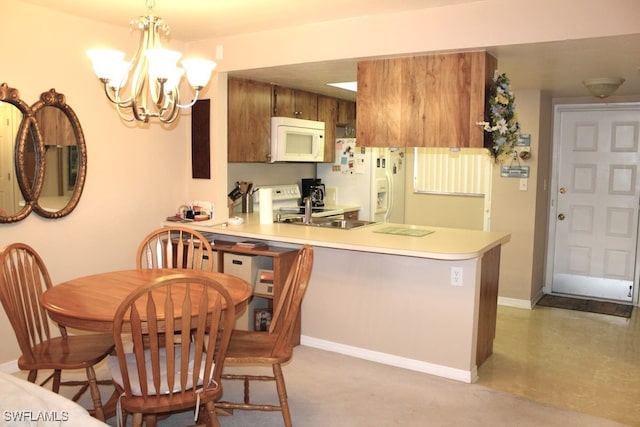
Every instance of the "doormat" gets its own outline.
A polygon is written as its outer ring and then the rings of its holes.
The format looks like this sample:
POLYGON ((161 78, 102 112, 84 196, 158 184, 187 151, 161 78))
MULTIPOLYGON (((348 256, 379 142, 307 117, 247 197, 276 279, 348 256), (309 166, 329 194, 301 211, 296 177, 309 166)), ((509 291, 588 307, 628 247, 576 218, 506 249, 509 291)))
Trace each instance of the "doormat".
POLYGON ((573 298, 546 294, 537 302, 537 305, 551 307, 582 311, 616 316, 630 318, 632 313, 633 307, 632 305, 621 304, 588 299, 573 298))

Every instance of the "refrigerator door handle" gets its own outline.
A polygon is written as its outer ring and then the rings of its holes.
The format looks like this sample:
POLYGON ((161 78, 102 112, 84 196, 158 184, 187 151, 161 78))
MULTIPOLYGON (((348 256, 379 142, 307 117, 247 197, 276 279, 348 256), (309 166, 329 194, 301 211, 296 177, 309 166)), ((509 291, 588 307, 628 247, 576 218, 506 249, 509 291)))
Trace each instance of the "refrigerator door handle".
POLYGON ((385 176, 387 183, 387 191, 385 217, 385 221, 388 221, 390 216, 392 206, 394 202, 393 197, 394 190, 393 187, 393 180, 387 168, 385 171, 385 176))

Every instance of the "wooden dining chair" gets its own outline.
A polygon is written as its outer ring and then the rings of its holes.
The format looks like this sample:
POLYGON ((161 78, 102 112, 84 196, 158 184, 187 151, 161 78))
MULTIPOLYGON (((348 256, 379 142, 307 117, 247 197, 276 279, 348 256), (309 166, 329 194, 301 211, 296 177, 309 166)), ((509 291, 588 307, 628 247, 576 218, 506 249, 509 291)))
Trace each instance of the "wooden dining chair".
POLYGON ((148 234, 142 241, 137 250, 136 262, 137 268, 155 269, 160 268, 181 268, 214 271, 215 264, 214 253, 208 240, 199 231, 179 226, 172 226, 157 229, 148 234))
POLYGON ((181 272, 160 278, 133 291, 121 304, 115 314, 113 335, 116 346, 116 357, 110 358, 108 363, 116 388, 120 392, 119 405, 124 413, 133 414, 132 427, 140 427, 144 418, 147 427, 155 426, 157 416, 194 408, 198 419, 200 405, 204 405, 207 412, 202 414, 208 426, 219 426, 214 403, 222 394, 221 374, 234 321, 235 310, 231 296, 219 282, 194 272, 181 272))
POLYGON ((79 390, 72 398, 75 402, 89 388, 94 408, 91 414, 102 421, 105 420, 98 384, 111 384, 111 381, 97 381, 94 366, 108 356, 114 350, 114 343, 111 334, 69 335, 63 326, 57 325, 60 331, 60 336, 53 336, 48 315, 39 302, 40 295, 52 286, 51 280, 43 260, 34 249, 24 243, 13 243, 0 250, 0 299, 17 339, 22 354, 18 360, 18 365, 21 370, 28 370, 28 381, 35 383, 39 370, 53 370, 53 372, 39 384, 43 386, 52 379, 52 391, 58 393, 61 386, 80 386, 79 390), (88 381, 61 381, 61 370, 85 369, 88 381))
POLYGON ((282 411, 285 426, 290 427, 292 423, 288 402, 286 387, 281 365, 291 359, 293 351, 293 335, 302 303, 310 278, 313 262, 313 250, 311 246, 305 244, 297 254, 283 287, 281 297, 276 305, 268 332, 233 330, 225 362, 225 366, 229 367, 235 365, 270 366, 273 372, 272 376, 237 373, 223 373, 222 378, 226 380, 241 380, 244 384, 244 402, 221 401, 216 403, 216 407, 233 411, 234 409, 243 410, 282 411), (279 401, 279 405, 253 403, 250 399, 250 381, 275 381, 279 401))

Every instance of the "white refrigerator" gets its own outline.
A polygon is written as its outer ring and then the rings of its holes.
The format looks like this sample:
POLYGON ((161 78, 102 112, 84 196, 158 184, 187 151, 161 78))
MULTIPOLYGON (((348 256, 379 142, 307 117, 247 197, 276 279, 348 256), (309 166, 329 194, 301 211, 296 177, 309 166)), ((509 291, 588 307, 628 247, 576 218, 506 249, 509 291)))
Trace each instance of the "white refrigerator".
POLYGON ((322 163, 317 165, 317 178, 321 179, 327 190, 335 189, 336 205, 356 205, 360 207, 359 219, 381 222, 404 223, 405 175, 406 162, 405 149, 357 147, 356 138, 340 138, 335 141, 336 159, 333 164, 322 163))

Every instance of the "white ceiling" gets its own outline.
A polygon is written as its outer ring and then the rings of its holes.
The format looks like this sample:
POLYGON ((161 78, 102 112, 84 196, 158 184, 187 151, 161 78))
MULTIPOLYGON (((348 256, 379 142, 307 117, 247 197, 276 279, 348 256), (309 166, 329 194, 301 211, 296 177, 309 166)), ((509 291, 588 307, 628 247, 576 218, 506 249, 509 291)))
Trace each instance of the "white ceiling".
MULTIPOLYGON (((320 1, 282 0, 157 0, 153 13, 165 18, 174 36, 183 41, 192 41, 248 32, 253 32, 286 26, 294 20, 297 24, 341 19, 363 15, 363 11, 371 15, 461 3, 469 3, 479 0, 324 0, 320 1)), ((497 57, 500 71, 508 73, 514 89, 536 89, 548 91, 554 97, 589 96, 581 81, 593 77, 624 77, 626 81, 615 95, 640 95, 640 34, 634 35, 596 39, 576 40, 528 45, 488 46, 487 50, 497 57)), ((328 88, 325 83, 356 80, 356 60, 314 64, 308 64, 232 73, 241 76, 345 98, 354 98, 345 90, 328 88)), ((126 25, 131 18, 148 13, 144 0, 23 0, 21 1, 120 26, 126 25)))

